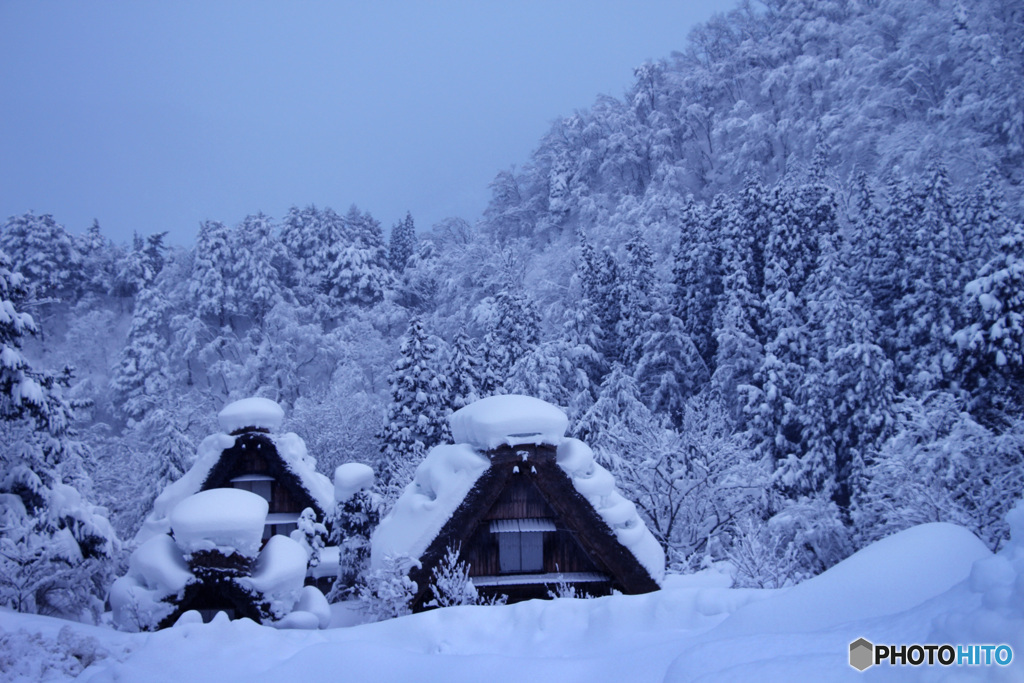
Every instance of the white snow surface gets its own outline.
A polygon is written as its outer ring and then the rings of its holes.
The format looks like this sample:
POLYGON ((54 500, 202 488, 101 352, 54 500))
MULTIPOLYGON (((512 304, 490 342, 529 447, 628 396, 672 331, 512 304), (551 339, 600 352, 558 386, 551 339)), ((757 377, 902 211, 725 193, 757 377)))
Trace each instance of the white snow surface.
POLYGON ((615 534, 620 543, 627 548, 658 583, 664 579, 666 562, 664 550, 639 516, 633 503, 621 495, 610 472, 595 462, 592 450, 584 443, 576 439, 563 439, 557 450, 557 463, 570 478, 576 490, 584 496, 615 534))
POLYGON ((233 402, 224 407, 218 415, 219 424, 222 430, 227 433, 246 428, 261 428, 274 432, 280 428, 284 419, 284 411, 277 403, 267 398, 253 397, 233 402))
POLYGON ((381 520, 371 539, 371 566, 378 568, 386 557, 404 555, 414 558, 420 557, 447 522, 480 477, 490 467, 490 461, 468 444, 438 446, 432 449, 417 469, 412 482, 408 485, 387 516, 381 520))
POLYGON ((336 502, 341 503, 349 500, 352 496, 360 491, 370 489, 373 485, 375 477, 373 470, 370 466, 362 463, 351 462, 340 465, 335 469, 334 478, 334 494, 336 502))
POLYGON ((170 514, 170 523, 175 542, 185 555, 201 550, 219 549, 226 555, 236 552, 248 558, 255 558, 260 549, 264 525, 268 511, 268 502, 261 496, 244 490, 224 488, 201 491, 180 502, 170 514))
POLYGON ((564 436, 568 425, 568 418, 562 410, 551 404, 537 398, 520 395, 498 395, 479 400, 454 412, 449 418, 453 439, 457 443, 467 443, 483 450, 490 450, 501 445, 540 444, 558 445, 564 436))
MULTIPOLYGON (((0 609, 0 664, 8 681, 111 681, 270 682, 290 680, 334 680, 341 672, 353 680, 396 681, 557 681, 654 683, 664 681, 790 683, 797 681, 1024 681, 1024 543, 1012 542, 997 555, 980 550, 978 541, 962 529, 933 524, 908 530, 867 548, 808 583, 784 590, 729 589, 729 578, 718 567, 692 576, 668 575, 660 592, 584 600, 530 601, 509 606, 447 608, 373 624, 353 625, 353 602, 333 606, 333 628, 323 631, 282 631, 245 620, 186 623, 152 634, 134 634, 0 609), (875 667, 862 674, 848 666, 848 645, 861 636, 875 643, 1006 643, 1015 649, 1010 667, 875 667), (863 590, 878 590, 882 597, 872 601, 863 590)), ((1021 521, 1013 530, 1024 532, 1024 507, 1019 507, 1021 521)), ((301 610, 302 620, 312 621, 313 612, 301 610)))
MULTIPOLYGON (((198 492, 219 460, 223 451, 232 447, 236 438, 225 433, 217 433, 207 437, 200 443, 194 464, 182 477, 167 486, 154 502, 154 508, 146 518, 135 538, 135 543, 140 544, 154 536, 168 533, 170 529, 170 513, 179 502, 198 492)), ((316 459, 309 455, 304 442, 296 433, 267 435, 274 444, 285 465, 298 479, 324 512, 332 509, 334 504, 334 488, 331 480, 316 470, 316 459)))

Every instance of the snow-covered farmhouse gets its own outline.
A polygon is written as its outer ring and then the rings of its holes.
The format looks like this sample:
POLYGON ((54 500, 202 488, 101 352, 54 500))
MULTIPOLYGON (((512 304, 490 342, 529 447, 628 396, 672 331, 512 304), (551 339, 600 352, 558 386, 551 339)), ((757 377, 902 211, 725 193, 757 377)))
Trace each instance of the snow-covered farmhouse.
POLYGON ((128 572, 111 588, 111 604, 119 627, 148 630, 169 626, 190 611, 207 621, 220 611, 230 618, 247 617, 262 623, 324 627, 329 619, 329 608, 321 590, 308 583, 331 584, 338 565, 335 547, 332 563, 321 550, 317 567, 311 568, 312 551, 301 532, 291 539, 288 535, 299 529, 303 510, 312 510, 301 521, 303 528, 316 526, 335 505, 335 485, 318 471, 301 438, 292 433, 278 434, 285 413, 273 400, 251 397, 228 405, 218 415, 222 432, 206 437, 199 447, 196 461, 189 471, 160 494, 135 539, 138 547, 131 557, 128 572))
POLYGON ((406 556, 415 560, 408 574, 418 587, 410 604, 415 612, 428 607, 432 575, 450 548, 457 549, 478 592, 485 597, 503 595, 511 602, 546 597, 556 585, 569 586, 592 595, 607 595, 613 590, 632 595, 657 590, 665 569, 664 551, 636 513, 635 506, 618 492, 611 474, 595 462, 591 448, 578 440, 564 437, 568 421, 563 411, 533 397, 508 395, 485 398, 454 413, 450 419, 455 444, 435 447, 417 470, 414 479, 373 534, 371 566, 381 567, 391 558, 406 556))
POLYGON ((248 398, 228 404, 217 416, 222 432, 208 437, 199 445, 196 462, 186 474, 166 488, 154 502, 154 508, 135 539, 140 543, 155 535, 170 532, 170 513, 179 502, 198 492, 218 488, 236 488, 254 493, 267 500, 269 508, 263 532, 264 541, 276 534, 287 535, 296 528, 300 514, 306 508, 311 508, 320 520, 334 505, 334 485, 326 476, 317 472, 315 460, 307 454, 305 442, 295 433, 278 434, 285 413, 276 402, 263 398, 248 398))

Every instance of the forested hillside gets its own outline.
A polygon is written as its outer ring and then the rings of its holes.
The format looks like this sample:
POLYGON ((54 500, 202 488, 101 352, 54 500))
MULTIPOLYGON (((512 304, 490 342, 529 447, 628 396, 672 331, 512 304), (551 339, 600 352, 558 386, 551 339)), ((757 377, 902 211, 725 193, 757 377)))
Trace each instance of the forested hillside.
POLYGON ((492 200, 483 217, 452 218, 425 230, 406 215, 386 234, 377 218, 357 208, 296 207, 279 219, 255 213, 234 224, 204 221, 193 246, 182 249, 144 231, 129 246, 110 243, 99 225, 64 227, 46 213, 11 217, 0 231, 0 516, 0 603, 27 610, 77 613, 96 604, 157 493, 189 467, 199 440, 216 429, 214 416, 227 401, 257 394, 279 402, 325 473, 352 459, 374 466, 386 499, 394 500, 430 447, 450 438, 445 416, 474 399, 501 392, 531 394, 564 408, 573 434, 591 444, 682 572, 725 558, 734 562, 737 585, 778 587, 820 572, 870 542, 918 522, 951 521, 967 526, 995 550, 1007 539, 1003 518, 1024 489, 1024 8, 1017 0, 775 0, 743 6, 698 28, 673 56, 641 66, 623 98, 605 97, 554 124, 528 160, 494 178, 492 200))

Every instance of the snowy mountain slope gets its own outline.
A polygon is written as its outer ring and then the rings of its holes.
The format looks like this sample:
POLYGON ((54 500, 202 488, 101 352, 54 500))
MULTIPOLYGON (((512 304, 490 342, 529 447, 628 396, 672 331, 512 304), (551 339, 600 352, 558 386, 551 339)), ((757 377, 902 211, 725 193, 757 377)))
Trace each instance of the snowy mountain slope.
MULTIPOLYGON (((653 594, 581 600, 531 601, 510 606, 449 608, 377 623, 322 631, 279 631, 246 621, 186 625, 151 634, 124 634, 42 617, 0 611, 0 671, 16 680, 67 680, 75 673, 67 655, 76 646, 97 660, 81 675, 81 681, 212 681, 353 680, 706 681, 866 680, 846 663, 849 643, 862 636, 877 643, 933 642, 935 624, 971 623, 1009 605, 993 603, 972 567, 1020 557, 1014 544, 995 557, 972 535, 952 525, 920 526, 878 542, 804 585, 776 591, 726 588, 729 578, 713 572, 668 578, 666 589, 653 594), (860 599, 866 589, 878 599, 860 599)), ((904 680, 952 672, 880 666, 869 672, 873 680, 904 680)), ((955 673, 981 676, 975 680, 1022 680, 1020 662, 1006 668, 959 669, 955 673)), ((1024 653, 1024 619, 1018 616, 1004 622, 1002 640, 1024 653)))

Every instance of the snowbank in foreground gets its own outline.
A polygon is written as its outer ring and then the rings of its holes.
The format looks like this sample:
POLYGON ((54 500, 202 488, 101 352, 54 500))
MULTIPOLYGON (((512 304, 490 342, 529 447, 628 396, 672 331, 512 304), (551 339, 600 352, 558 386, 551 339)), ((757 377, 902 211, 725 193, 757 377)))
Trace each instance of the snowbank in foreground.
MULTIPOLYGON (((151 634, 127 634, 0 610, 0 670, 12 680, 36 681, 44 668, 52 680, 71 680, 75 646, 92 662, 79 681, 147 680, 236 681, 335 680, 340 674, 353 680, 538 681, 783 681, 943 680, 952 673, 964 680, 1023 680, 1024 624, 1024 549, 1012 544, 996 557, 985 551, 969 533, 951 525, 932 524, 905 531, 860 552, 813 581, 781 591, 727 589, 721 573, 667 577, 664 590, 645 595, 579 600, 532 601, 509 606, 449 608, 379 623, 320 631, 279 631, 246 621, 188 624, 151 634), (946 629, 957 642, 1006 642, 1015 648, 1015 662, 1005 669, 961 668, 955 671, 877 667, 862 674, 847 665, 849 643, 861 636, 880 643, 934 642, 936 628, 946 629), (34 667, 14 663, 20 658, 34 658, 34 667), (874 590, 877 600, 862 594, 874 590), (71 630, 58 638, 61 627, 71 630)), ((1024 530, 1024 506, 1015 528, 1024 530)), ((336 616, 348 610, 336 605, 336 616)))

